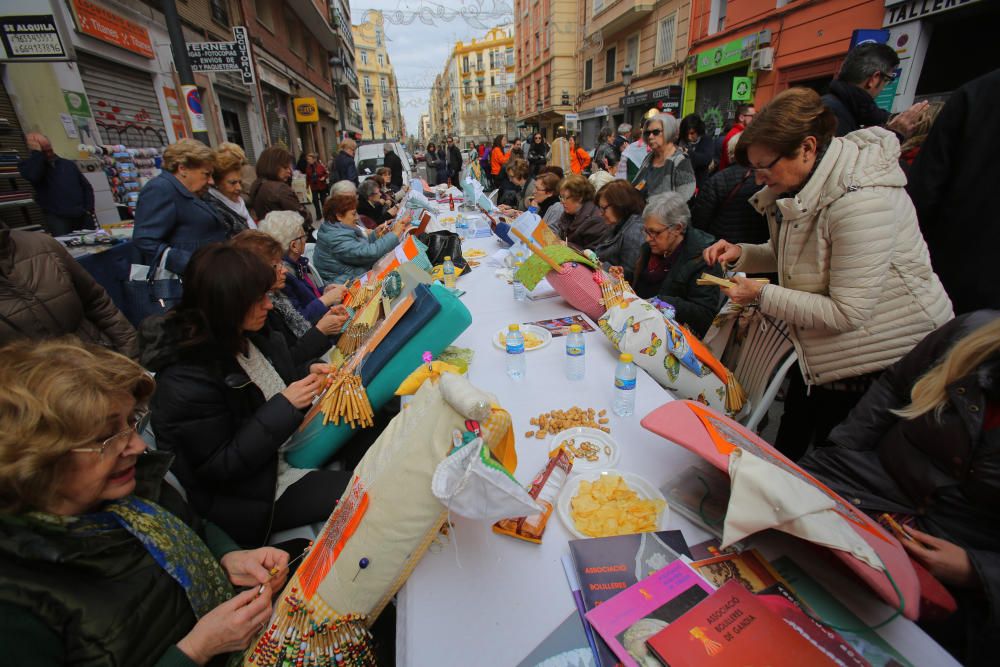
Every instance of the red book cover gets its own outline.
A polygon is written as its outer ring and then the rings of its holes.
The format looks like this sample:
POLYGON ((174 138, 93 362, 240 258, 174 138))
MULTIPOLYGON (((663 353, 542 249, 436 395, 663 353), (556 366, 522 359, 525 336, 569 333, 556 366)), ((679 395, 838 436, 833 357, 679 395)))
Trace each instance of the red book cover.
POLYGON ((666 665, 673 667, 709 666, 714 667, 792 667, 834 665, 839 664, 818 648, 737 581, 731 581, 648 640, 648 647, 666 665))

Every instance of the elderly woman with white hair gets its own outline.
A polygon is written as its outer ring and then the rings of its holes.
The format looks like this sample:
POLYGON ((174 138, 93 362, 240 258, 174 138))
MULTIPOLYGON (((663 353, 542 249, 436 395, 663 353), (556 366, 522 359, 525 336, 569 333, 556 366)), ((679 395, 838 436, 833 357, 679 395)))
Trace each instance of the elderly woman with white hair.
POLYGON ((669 192, 677 192, 686 203, 695 194, 696 182, 693 166, 689 158, 677 145, 680 123, 674 116, 668 113, 659 113, 646 120, 643 129, 642 136, 648 146, 650 151, 632 182, 635 187, 646 195, 647 199, 651 197, 669 192))
POLYGON ((691 216, 685 200, 679 193, 669 192, 650 199, 642 214, 643 231, 646 241, 642 244, 633 282, 636 293, 643 298, 655 297, 674 306, 677 321, 687 326, 698 336, 703 336, 721 306, 721 293, 715 286, 698 286, 697 279, 705 272, 721 277, 721 268, 717 265, 710 267, 704 260, 703 251, 715 242, 714 238, 705 232, 690 226, 691 216))
POLYGON ((335 304, 340 304, 347 289, 342 285, 325 285, 305 255, 306 236, 302 228, 302 218, 299 214, 289 211, 275 211, 268 214, 259 226, 260 230, 273 238, 281 244, 283 251, 282 260, 286 269, 286 281, 281 290, 298 312, 312 324, 316 324, 335 304))

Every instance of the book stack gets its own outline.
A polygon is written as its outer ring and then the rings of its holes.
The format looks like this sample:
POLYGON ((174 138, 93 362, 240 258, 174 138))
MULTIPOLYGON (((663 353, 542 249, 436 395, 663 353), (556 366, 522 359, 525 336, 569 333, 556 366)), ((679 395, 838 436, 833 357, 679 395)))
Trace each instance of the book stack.
POLYGON ((786 556, 771 563, 755 550, 722 553, 717 539, 689 547, 680 531, 655 532, 570 541, 570 550, 577 570, 585 611, 585 625, 570 617, 520 665, 562 664, 551 657, 592 654, 581 630, 594 633, 597 659, 570 664, 596 664, 600 667, 719 666, 769 665, 773 666, 836 665, 843 667, 895 667, 909 664, 901 655, 786 556))

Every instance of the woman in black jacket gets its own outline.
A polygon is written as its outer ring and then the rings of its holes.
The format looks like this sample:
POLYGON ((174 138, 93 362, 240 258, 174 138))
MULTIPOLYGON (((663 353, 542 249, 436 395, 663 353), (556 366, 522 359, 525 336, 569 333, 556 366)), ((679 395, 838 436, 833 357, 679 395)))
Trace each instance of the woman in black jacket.
POLYGON ((528 147, 527 160, 530 166, 532 177, 537 177, 541 168, 545 166, 549 158, 550 152, 550 147, 545 141, 541 134, 536 132, 533 137, 528 147))
POLYGON ((958 602, 958 613, 938 624, 923 624, 925 629, 966 665, 996 664, 995 645, 1000 636, 1000 622, 995 611, 1000 603, 1000 529, 996 512, 1000 495, 1000 311, 982 310, 958 317, 933 332, 881 375, 843 422, 829 434, 827 445, 810 451, 799 463, 838 493, 874 517, 889 512, 914 538, 901 540, 902 546, 952 592, 958 602))
POLYGON ((734 163, 725 169, 712 175, 699 190, 698 194, 691 204, 692 226, 707 232, 718 239, 724 239, 733 243, 763 244, 767 242, 770 237, 766 218, 750 204, 749 199, 764 186, 757 184, 751 171, 747 167, 734 163))
MULTIPOLYGON (((706 128, 704 121, 696 114, 690 114, 682 119, 680 124, 678 145, 687 155, 691 162, 695 173, 696 187, 700 190, 704 185, 714 167, 714 144, 711 139, 705 136, 706 128)), ((735 146, 736 141, 731 141, 731 145, 735 146)))
POLYGON ((157 374, 157 387, 151 402, 153 427, 159 448, 175 453, 173 470, 199 513, 219 525, 241 545, 264 545, 272 532, 327 519, 348 481, 350 473, 324 470, 308 471, 288 468, 279 450, 294 433, 323 385, 328 365, 311 362, 296 363, 282 336, 265 326, 271 303, 266 294, 273 287, 275 271, 251 252, 215 243, 196 252, 187 268, 183 301, 165 316, 146 320, 140 333, 142 365, 157 374))

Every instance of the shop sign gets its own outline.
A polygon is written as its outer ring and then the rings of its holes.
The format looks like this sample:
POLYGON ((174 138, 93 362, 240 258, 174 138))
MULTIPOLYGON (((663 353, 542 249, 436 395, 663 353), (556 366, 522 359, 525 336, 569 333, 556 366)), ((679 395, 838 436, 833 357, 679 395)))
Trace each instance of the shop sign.
POLYGON ((609 116, 609 108, 607 105, 603 105, 590 110, 579 112, 578 117, 580 120, 609 116))
POLYGON ((745 60, 750 60, 757 43, 758 34, 754 33, 745 37, 736 39, 700 53, 696 54, 696 64, 694 73, 699 74, 738 63, 745 60))
POLYGON ((317 99, 311 97, 309 98, 293 98, 293 105, 296 122, 319 122, 319 109, 317 99))
POLYGON ((72 0, 73 7, 79 32, 150 59, 155 57, 151 40, 148 30, 142 26, 126 19, 90 0, 72 0))
POLYGON ((175 89, 169 86, 163 86, 162 88, 175 138, 177 140, 188 137, 181 113, 175 89))
POLYGON ((678 116, 681 104, 681 97, 682 87, 678 85, 670 85, 665 87, 643 92, 633 93, 619 99, 619 105, 623 108, 629 108, 638 106, 655 105, 659 106, 662 102, 662 110, 678 116))
POLYGON ((208 42, 186 43, 186 48, 191 66, 193 71, 203 72, 210 71, 235 71, 240 73, 244 85, 254 85, 255 78, 246 27, 237 26, 233 28, 234 42, 208 42))
POLYGON ((731 100, 736 101, 747 102, 752 101, 752 82, 750 77, 734 77, 732 83, 732 91, 731 100))
POLYGON ((0 17, 0 61, 49 61, 67 58, 55 19, 52 14, 28 14, 24 15, 5 15, 0 17))
POLYGON ((888 27, 896 24, 916 20, 934 14, 954 9, 980 1, 978 0, 902 0, 886 0, 886 9, 883 26, 888 27))

